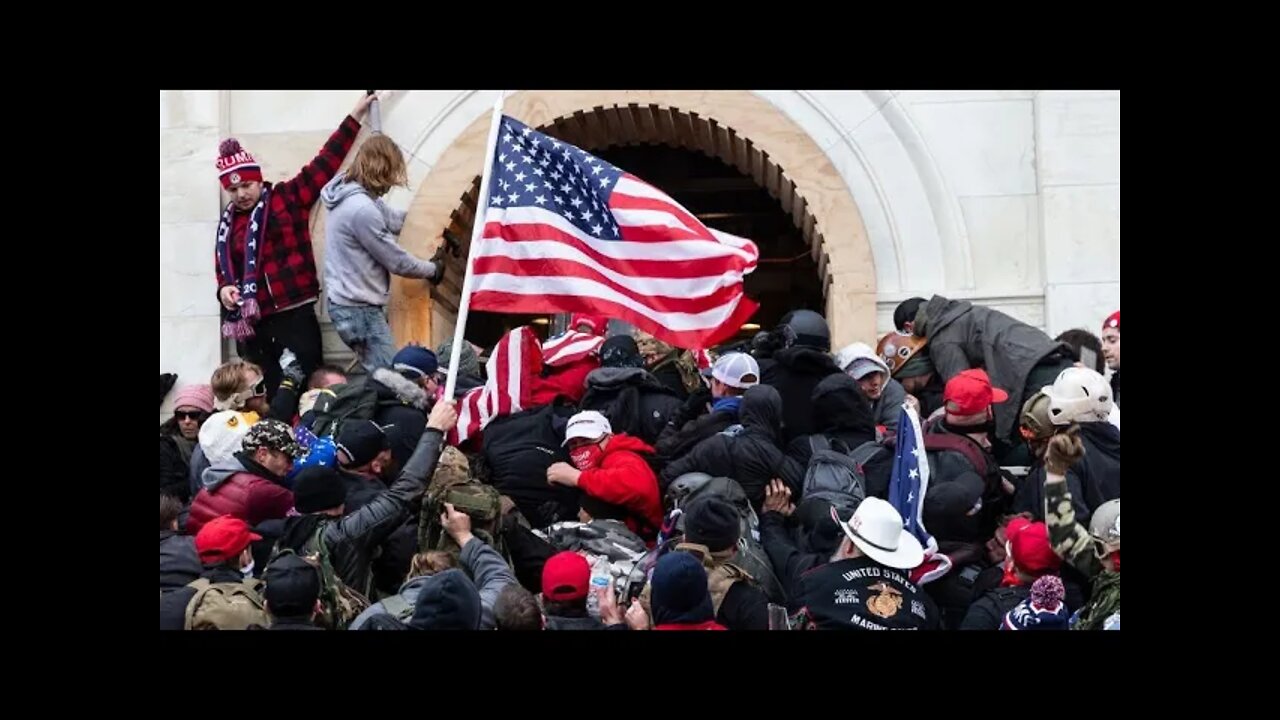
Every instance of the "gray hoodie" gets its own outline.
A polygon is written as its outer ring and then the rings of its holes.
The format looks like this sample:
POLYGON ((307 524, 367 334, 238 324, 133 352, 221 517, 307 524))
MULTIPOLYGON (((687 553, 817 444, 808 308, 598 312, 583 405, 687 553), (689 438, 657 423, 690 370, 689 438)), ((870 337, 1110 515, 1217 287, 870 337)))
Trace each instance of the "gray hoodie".
POLYGON ((436 269, 434 263, 419 259, 397 245, 397 237, 404 224, 405 213, 387 207, 382 200, 372 198, 360 184, 346 182, 344 174, 338 174, 322 189, 321 198, 329 213, 325 225, 326 254, 324 272, 324 282, 330 303, 345 306, 386 306, 389 297, 390 273, 409 278, 426 278, 434 276, 436 269))
POLYGON ((836 365, 846 372, 856 359, 869 359, 885 370, 886 381, 880 398, 872 402, 872 411, 876 424, 885 426, 890 432, 896 434, 902 405, 905 400, 906 392, 900 382, 889 376, 888 367, 866 343, 854 343, 842 349, 835 357, 836 365))
POLYGON ((228 480, 233 474, 251 472, 238 457, 233 456, 223 462, 205 469, 202 474, 202 486, 211 493, 228 480))

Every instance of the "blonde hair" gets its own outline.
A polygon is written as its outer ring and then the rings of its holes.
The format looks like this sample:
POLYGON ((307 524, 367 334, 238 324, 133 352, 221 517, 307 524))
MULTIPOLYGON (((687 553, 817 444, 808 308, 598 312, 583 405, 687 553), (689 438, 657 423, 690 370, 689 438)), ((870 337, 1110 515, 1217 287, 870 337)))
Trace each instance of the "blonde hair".
POLYGON ((451 553, 444 551, 432 550, 416 554, 412 557, 410 570, 405 581, 421 576, 429 576, 448 569, 457 567, 457 561, 451 553))
POLYGON ((237 393, 249 388, 244 376, 244 370, 248 369, 256 373, 260 377, 265 377, 261 367, 253 363, 242 360, 235 360, 226 363, 216 369, 212 375, 210 384, 216 399, 224 402, 237 393))
POLYGON ((347 181, 359 184, 376 197, 382 196, 395 186, 407 185, 407 169, 403 154, 395 142, 385 135, 374 135, 361 145, 350 168, 346 174, 347 181))

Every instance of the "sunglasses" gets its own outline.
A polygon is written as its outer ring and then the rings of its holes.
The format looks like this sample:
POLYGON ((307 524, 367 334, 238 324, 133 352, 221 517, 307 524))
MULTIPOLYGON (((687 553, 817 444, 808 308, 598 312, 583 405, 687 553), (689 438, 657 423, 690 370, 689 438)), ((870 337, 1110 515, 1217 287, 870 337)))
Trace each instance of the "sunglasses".
POLYGON ((251 393, 250 397, 258 397, 266 395, 266 386, 264 377, 260 377, 251 388, 251 393))
POLYGON ((173 416, 180 420, 195 420, 199 421, 204 419, 206 416, 203 411, 175 411, 173 416))

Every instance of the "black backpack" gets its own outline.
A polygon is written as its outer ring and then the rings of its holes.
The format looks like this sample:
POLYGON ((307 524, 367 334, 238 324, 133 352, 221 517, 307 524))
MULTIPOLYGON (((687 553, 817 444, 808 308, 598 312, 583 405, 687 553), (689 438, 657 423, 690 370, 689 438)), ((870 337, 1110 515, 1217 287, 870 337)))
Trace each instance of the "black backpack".
POLYGON ((330 436, 337 437, 343 424, 349 420, 372 420, 379 405, 378 393, 368 376, 361 376, 344 383, 331 386, 332 396, 322 393, 313 410, 315 414, 311 427, 312 432, 318 437, 330 436))
POLYGON ((869 460, 879 453, 883 446, 874 441, 865 442, 850 452, 844 444, 837 439, 835 448, 823 434, 809 435, 811 455, 803 482, 802 499, 819 498, 838 508, 854 509, 865 499, 867 483, 864 467, 869 460))

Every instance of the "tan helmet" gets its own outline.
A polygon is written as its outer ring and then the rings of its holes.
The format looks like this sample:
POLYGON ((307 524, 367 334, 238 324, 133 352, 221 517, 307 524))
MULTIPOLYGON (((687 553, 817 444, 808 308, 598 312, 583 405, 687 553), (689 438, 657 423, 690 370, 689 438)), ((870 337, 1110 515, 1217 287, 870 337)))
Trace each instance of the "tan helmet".
POLYGON ((1023 438, 1030 441, 1044 440, 1052 436, 1056 429, 1052 422, 1049 409, 1050 399, 1041 389, 1030 397, 1023 405, 1020 417, 1020 433, 1023 438))
POLYGON ((890 367, 891 375, 896 376, 902 367, 926 345, 927 340, 923 337, 891 331, 881 338, 877 346, 877 355, 890 367))

